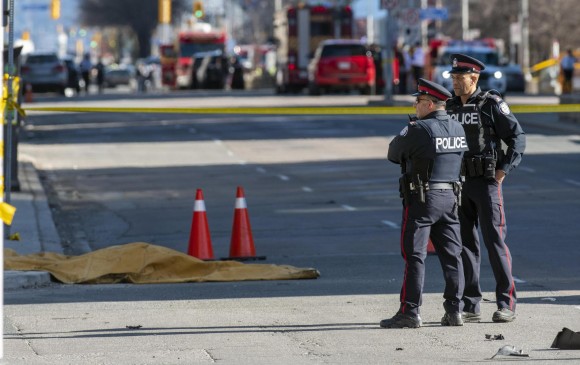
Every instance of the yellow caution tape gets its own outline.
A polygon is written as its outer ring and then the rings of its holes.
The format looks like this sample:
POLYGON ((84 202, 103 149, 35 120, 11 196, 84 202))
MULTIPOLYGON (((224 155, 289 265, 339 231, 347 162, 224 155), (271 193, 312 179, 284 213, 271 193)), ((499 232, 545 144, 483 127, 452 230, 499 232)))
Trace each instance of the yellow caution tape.
POLYGON ((5 202, 1 202, 3 203, 0 203, 0 219, 7 225, 11 225, 13 220, 14 215, 16 211, 15 207, 5 202))
MULTIPOLYGON (((391 107, 354 106, 350 107, 244 107, 222 108, 149 108, 127 107, 112 108, 104 107, 29 107, 25 109, 29 111, 66 112, 88 112, 111 113, 152 113, 167 114, 171 113, 176 114, 243 114, 266 115, 384 115, 400 115, 411 114, 415 112, 414 108, 397 106, 391 107)), ((580 104, 542 104, 540 105, 510 105, 511 110, 516 113, 549 113, 580 112, 580 104)))
MULTIPOLYGON (((4 119, 5 117, 4 112, 5 108, 8 111, 12 111, 16 110, 23 118, 25 116, 25 112, 18 102, 18 98, 20 87, 20 78, 17 76, 14 77, 12 83, 12 94, 9 98, 7 84, 9 79, 9 75, 4 73, 4 83, 3 94, 0 107, 2 112, 0 117, 3 124, 5 123, 4 119)), ((16 121, 12 121, 12 123, 16 123, 16 121)))

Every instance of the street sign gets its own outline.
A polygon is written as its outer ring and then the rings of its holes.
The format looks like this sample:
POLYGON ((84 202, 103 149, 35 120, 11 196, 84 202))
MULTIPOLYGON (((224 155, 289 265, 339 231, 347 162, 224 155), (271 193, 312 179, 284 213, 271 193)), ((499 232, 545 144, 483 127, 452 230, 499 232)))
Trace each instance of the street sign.
POLYGON ((420 18, 420 14, 419 9, 413 8, 406 8, 400 15, 400 19, 403 23, 411 26, 416 25, 419 23, 420 18))
POLYGON ((420 10, 420 19, 423 20, 447 20, 448 18, 448 9, 444 7, 440 8, 432 7, 428 7, 420 10))

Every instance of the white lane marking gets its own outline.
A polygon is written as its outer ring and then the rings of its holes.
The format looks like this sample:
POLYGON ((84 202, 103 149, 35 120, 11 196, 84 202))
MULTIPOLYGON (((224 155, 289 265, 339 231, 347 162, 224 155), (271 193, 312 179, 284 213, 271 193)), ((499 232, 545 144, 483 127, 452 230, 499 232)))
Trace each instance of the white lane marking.
POLYGON ((231 150, 227 150, 227 155, 229 156, 233 156, 234 154, 231 150))
POLYGON ((349 205, 341 205, 343 209, 344 209, 348 211, 354 211, 358 210, 356 208, 349 205))
POLYGON ((514 282, 519 283, 526 283, 526 281, 518 278, 514 276, 513 277, 514 282))
POLYGON ((256 170, 257 172, 262 173, 266 173, 266 169, 265 169, 261 167, 257 167, 256 170))
POLYGON ((532 168, 526 167, 525 166, 523 167, 519 166, 521 167, 518 167, 518 169, 524 171, 532 173, 535 173, 536 171, 536 170, 532 168))
POLYGON ((573 185, 580 186, 580 182, 574 180, 568 179, 564 180, 564 181, 573 185))
POLYGON ((289 179, 289 177, 285 175, 279 174, 278 176, 281 180, 286 181, 290 180, 289 179))
POLYGON ((580 306, 575 306, 576 309, 580 310, 580 306))
POLYGON ((309 187, 305 186, 301 188, 303 189, 302 190, 305 192, 313 192, 313 189, 309 187))
POLYGON ((396 229, 400 228, 399 225, 394 222, 388 220, 385 220, 381 221, 383 224, 396 229))

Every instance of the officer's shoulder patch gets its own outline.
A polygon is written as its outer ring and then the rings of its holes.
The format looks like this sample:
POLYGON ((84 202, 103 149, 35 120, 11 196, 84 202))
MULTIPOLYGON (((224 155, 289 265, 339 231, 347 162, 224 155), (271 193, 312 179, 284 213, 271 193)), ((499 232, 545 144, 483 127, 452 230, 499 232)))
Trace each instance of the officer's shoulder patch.
POLYGON ((400 136, 404 136, 403 137, 407 135, 408 131, 408 127, 407 126, 403 128, 400 133, 400 136))
POLYGON ((506 115, 510 114, 510 109, 506 102, 505 101, 501 101, 499 104, 499 108, 502 114, 506 115))

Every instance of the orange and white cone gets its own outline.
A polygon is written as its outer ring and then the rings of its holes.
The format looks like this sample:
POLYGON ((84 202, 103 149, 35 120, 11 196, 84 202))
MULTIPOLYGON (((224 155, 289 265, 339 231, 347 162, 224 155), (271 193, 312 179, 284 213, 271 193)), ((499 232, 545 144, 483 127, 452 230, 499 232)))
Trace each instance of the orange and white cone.
POLYGON ((237 190, 234 215, 234 219, 230 247, 230 257, 227 259, 246 260, 254 260, 265 259, 265 257, 257 257, 255 249, 248 211, 243 189, 242 187, 238 186, 237 190))
POLYGON ((25 86, 24 101, 28 103, 33 102, 33 100, 32 85, 29 83, 28 82, 25 86))
POLYGON ((429 237, 427 249, 427 253, 428 255, 432 255, 436 254, 436 251, 432 242, 430 238, 429 237))
POLYGON ((204 260, 213 260, 214 258, 208 222, 207 219, 206 210, 203 195, 201 189, 197 189, 194 208, 189 242, 188 255, 204 260))

